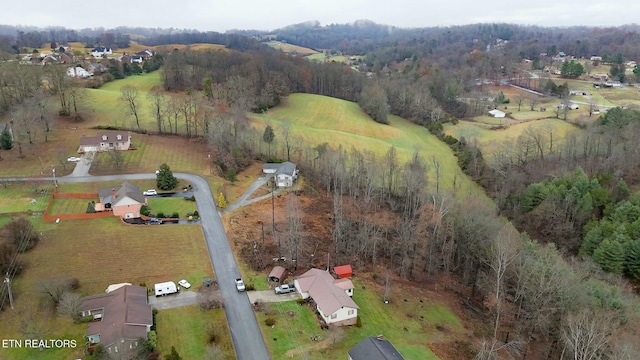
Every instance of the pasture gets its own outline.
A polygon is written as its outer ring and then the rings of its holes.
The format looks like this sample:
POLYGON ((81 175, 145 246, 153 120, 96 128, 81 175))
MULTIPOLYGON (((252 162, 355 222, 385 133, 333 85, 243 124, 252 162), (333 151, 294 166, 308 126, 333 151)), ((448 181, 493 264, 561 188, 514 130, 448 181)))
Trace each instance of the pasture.
POLYGON ((286 53, 290 53, 305 56, 316 54, 318 53, 317 51, 309 48, 281 42, 279 41, 269 41, 264 43, 271 47, 282 51, 286 53))
MULTIPOLYGON (((434 136, 427 129, 396 116, 389 116, 390 125, 376 123, 360 109, 356 103, 323 96, 304 94, 291 94, 284 104, 259 115, 251 114, 252 125, 261 131, 269 124, 274 127, 276 147, 272 146, 282 158, 283 153, 280 127, 284 124, 289 124, 293 138, 309 146, 315 146, 326 142, 334 148, 341 146, 349 152, 352 148, 372 153, 375 157, 382 157, 394 145, 400 161, 405 163, 417 151, 429 165, 434 158, 439 162, 441 173, 441 183, 444 188, 451 188, 455 176, 464 193, 470 191, 477 193, 482 192, 475 184, 460 172, 456 159, 449 147, 434 136)), ((433 175, 432 169, 428 175, 433 175)))
POLYGON ((26 181, 22 182, 3 182, 0 188, 0 214, 35 211, 44 211, 47 205, 53 190, 53 183, 44 181, 26 181))
POLYGON ((444 125, 444 129, 445 133, 459 139, 463 138, 468 142, 476 142, 485 157, 490 160, 491 156, 505 144, 513 142, 529 128, 551 130, 554 132, 554 137, 559 145, 568 133, 581 130, 566 122, 555 118, 520 123, 511 125, 505 129, 495 130, 491 130, 489 126, 467 121, 460 121, 455 125, 448 123, 444 125))
POLYGON ((342 357, 352 347, 367 336, 382 334, 393 343, 406 359, 439 359, 428 347, 432 343, 452 342, 456 339, 465 339, 466 331, 461 322, 449 309, 436 301, 422 298, 422 291, 408 292, 402 290, 402 297, 394 297, 388 305, 382 301, 382 289, 375 282, 356 279, 353 299, 359 307, 358 313, 362 322, 361 328, 355 326, 326 330, 321 330, 313 308, 307 305, 300 305, 295 301, 267 304, 264 311, 256 313, 266 343, 273 358, 283 359, 288 358, 335 359, 342 357), (274 327, 265 326, 265 321, 268 317, 277 320, 274 327), (317 335, 317 340, 312 340, 313 335, 317 335))

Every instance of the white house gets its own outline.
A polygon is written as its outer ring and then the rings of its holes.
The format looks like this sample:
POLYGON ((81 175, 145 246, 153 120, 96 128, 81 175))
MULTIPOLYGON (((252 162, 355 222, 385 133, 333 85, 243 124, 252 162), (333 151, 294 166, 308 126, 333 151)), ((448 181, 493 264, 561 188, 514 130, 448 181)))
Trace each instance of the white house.
POLYGON ((80 140, 80 145, 78 149, 78 153, 93 152, 115 150, 129 150, 131 143, 131 136, 129 131, 104 131, 93 137, 83 136, 80 140))
POLYGON ((504 118, 506 115, 506 113, 497 109, 494 109, 488 112, 488 113, 495 118, 504 118))
POLYGON ((298 171, 295 164, 287 161, 283 163, 265 163, 263 166, 263 173, 270 175, 272 174, 275 176, 277 187, 291 187, 293 183, 297 178, 298 171))
POLYGON ((86 78, 93 76, 93 74, 81 67, 77 66, 75 67, 71 67, 67 69, 67 76, 71 77, 86 78))
POLYGON ((311 269, 294 280, 294 284, 297 290, 304 299, 311 297, 316 304, 317 310, 327 325, 334 326, 353 325, 357 323, 358 305, 352 300, 353 288, 353 283, 348 279, 334 279, 329 272, 318 269, 311 269))
POLYGON ((112 53, 112 49, 107 47, 97 47, 91 50, 91 55, 94 57, 99 58, 104 56, 105 55, 111 55, 112 53))

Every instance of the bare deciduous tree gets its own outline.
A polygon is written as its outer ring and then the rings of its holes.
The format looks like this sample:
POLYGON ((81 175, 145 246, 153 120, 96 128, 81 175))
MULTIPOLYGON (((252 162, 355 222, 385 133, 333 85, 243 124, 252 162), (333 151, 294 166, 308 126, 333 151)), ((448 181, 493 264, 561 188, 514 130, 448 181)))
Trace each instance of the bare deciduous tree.
POLYGON ((138 104, 137 99, 139 94, 138 89, 130 85, 126 85, 120 88, 121 95, 120 95, 119 99, 125 106, 125 110, 127 114, 134 117, 136 125, 138 130, 141 130, 138 112, 138 104))

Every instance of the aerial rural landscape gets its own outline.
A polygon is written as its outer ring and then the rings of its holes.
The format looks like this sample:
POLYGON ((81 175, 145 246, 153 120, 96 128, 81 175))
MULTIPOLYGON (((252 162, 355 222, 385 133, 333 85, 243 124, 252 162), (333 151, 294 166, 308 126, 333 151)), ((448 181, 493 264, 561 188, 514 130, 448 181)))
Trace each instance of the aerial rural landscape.
POLYGON ((269 30, 204 31, 156 27, 77 28, 0 25, 0 359, 247 359, 442 359, 640 359, 640 311, 640 72, 640 25, 550 27, 497 23, 407 28, 360 20, 349 23, 325 25, 311 21, 269 30))

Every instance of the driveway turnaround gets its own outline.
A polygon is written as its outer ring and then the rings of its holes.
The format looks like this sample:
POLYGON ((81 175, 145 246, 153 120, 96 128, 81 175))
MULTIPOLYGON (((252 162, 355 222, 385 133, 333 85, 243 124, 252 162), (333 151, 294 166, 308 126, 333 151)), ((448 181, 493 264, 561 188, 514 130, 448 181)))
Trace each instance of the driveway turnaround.
POLYGON ((296 300, 302 297, 296 292, 285 294, 277 294, 272 290, 265 290, 263 291, 252 291, 248 292, 249 299, 252 304, 258 301, 265 303, 282 302, 291 301, 296 300))
MULTIPOLYGON (((249 299, 246 292, 236 292, 234 280, 240 276, 239 270, 224 229, 221 219, 214 202, 208 182, 203 178, 197 175, 182 173, 173 173, 178 178, 186 180, 192 184, 198 210, 201 217, 201 223, 210 256, 224 303, 224 307, 237 358, 241 360, 261 360, 270 358, 249 299)), ((62 177, 56 178, 60 182, 100 182, 105 181, 155 179, 156 174, 130 174, 126 175, 62 177)), ((52 180, 52 178, 39 178, 43 180, 52 180)))
POLYGON ((158 297, 154 296, 149 296, 148 299, 149 305, 153 308, 160 310, 170 309, 180 307, 197 304, 197 292, 191 291, 183 290, 178 293, 165 296, 158 297))

